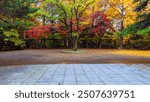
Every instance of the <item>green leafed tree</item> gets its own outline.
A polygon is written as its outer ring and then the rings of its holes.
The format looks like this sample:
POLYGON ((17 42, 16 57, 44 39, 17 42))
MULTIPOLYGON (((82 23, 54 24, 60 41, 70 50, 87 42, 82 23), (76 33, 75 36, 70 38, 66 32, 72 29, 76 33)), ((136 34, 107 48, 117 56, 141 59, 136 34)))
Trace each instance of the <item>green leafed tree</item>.
POLYGON ((139 4, 136 8, 135 10, 138 12, 139 12, 139 17, 138 15, 139 22, 136 23, 136 28, 139 30, 137 31, 138 33, 143 35, 144 34, 145 35, 150 34, 150 29, 149 31, 150 27, 150 6, 149 8, 150 4, 150 1, 148 0, 137 0, 134 2, 139 2, 139 4))
POLYGON ((61 22, 68 31, 68 33, 70 40, 71 41, 73 50, 77 50, 77 42, 79 31, 81 27, 81 21, 82 23, 81 18, 85 15, 83 15, 88 8, 89 7, 93 4, 94 4, 95 0, 45 0, 44 4, 54 5, 56 10, 58 11, 57 15, 56 15, 58 19, 57 23, 58 22, 61 22))
POLYGON ((150 7, 149 9, 150 1, 148 0, 136 0, 134 1, 139 3, 137 7, 135 9, 139 14, 137 20, 137 22, 131 25, 125 29, 121 32, 119 32, 125 34, 123 35, 131 34, 135 34, 135 33, 143 35, 149 35, 150 33, 150 29, 149 31, 150 27, 150 7))
POLYGON ((27 15, 34 12, 37 10, 37 9, 33 7, 32 8, 32 4, 36 1, 34 0, 5 0, 7 1, 2 0, 0 3, 0 8, 1 6, 0 13, 1 11, 0 15, 0 19, 1 27, 5 27, 3 28, 8 30, 11 29, 15 29, 19 31, 24 30, 26 27, 27 25, 27 27, 33 25, 32 21, 31 23, 31 18, 27 15))
POLYGON ((10 46, 10 44, 8 43, 6 42, 14 42, 12 43, 11 44, 14 44, 14 46, 17 46, 21 44, 24 46, 24 45, 20 39, 23 38, 23 31, 27 29, 30 26, 34 25, 33 19, 29 16, 27 16, 31 13, 33 13, 37 11, 38 10, 31 5, 37 1, 35 0, 1 0, 0 3, 0 28, 3 29, 3 33, 1 33, 0 38, 0 39, 4 41, 1 41, 0 46, 1 48, 2 46, 1 42, 2 44, 2 42, 6 43, 4 44, 10 46), (12 36, 16 36, 14 35, 18 35, 15 37, 12 38, 14 39, 11 39, 12 36), (13 28, 13 32, 12 30, 13 28), (8 36, 9 34, 9 38, 8 36), (14 32, 15 31, 17 32, 14 32))

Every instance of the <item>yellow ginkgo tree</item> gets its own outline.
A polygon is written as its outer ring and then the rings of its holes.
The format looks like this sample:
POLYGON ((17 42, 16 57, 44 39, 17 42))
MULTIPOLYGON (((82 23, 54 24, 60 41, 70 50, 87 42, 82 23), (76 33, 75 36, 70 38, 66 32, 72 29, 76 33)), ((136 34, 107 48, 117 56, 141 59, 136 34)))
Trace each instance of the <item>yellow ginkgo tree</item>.
MULTIPOLYGON (((105 8, 107 14, 110 18, 111 20, 112 18, 114 26, 116 30, 117 31, 121 31, 126 27, 129 25, 134 23, 135 21, 136 23, 137 12, 135 12, 135 9, 134 11, 136 5, 138 4, 132 1, 134 0, 106 0, 106 2, 105 2, 107 6, 105 8)), ((119 48, 122 49, 123 47, 123 35, 119 35, 120 39, 120 41, 119 48)))

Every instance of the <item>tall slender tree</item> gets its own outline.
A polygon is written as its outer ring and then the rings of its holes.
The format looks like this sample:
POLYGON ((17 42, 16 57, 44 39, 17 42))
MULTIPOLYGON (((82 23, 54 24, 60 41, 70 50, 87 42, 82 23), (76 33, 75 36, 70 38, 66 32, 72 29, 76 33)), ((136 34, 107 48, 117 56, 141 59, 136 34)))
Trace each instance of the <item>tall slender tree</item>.
MULTIPOLYGON (((137 4, 132 2, 134 1, 130 0, 105 0, 107 1, 106 3, 108 4, 106 8, 106 12, 110 17, 110 18, 114 20, 114 23, 113 21, 115 28, 116 26, 116 30, 121 31, 126 27, 129 25, 134 23, 135 22, 136 22, 137 13, 134 10, 134 9, 136 5, 137 4)), ((120 34, 119 37, 120 39, 120 43, 119 48, 122 49, 123 47, 123 35, 120 34)))

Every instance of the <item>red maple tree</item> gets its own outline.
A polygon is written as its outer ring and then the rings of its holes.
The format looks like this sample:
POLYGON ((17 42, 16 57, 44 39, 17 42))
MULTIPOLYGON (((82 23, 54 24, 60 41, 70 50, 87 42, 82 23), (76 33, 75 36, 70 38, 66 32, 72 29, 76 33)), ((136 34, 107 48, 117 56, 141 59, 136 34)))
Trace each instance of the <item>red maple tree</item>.
POLYGON ((100 11, 98 11, 94 12, 91 16, 92 20, 92 27, 91 32, 92 32, 98 35, 99 45, 98 44, 99 48, 101 48, 101 37, 107 32, 114 29, 113 28, 111 21, 110 22, 110 18, 109 20, 107 16, 104 12, 100 11))
POLYGON ((109 20, 107 16, 104 12, 98 11, 94 12, 91 16, 92 20, 92 24, 93 24, 91 32, 94 32, 100 34, 100 35, 105 33, 106 32, 108 31, 106 30, 113 30, 113 27, 111 22, 110 19, 109 20))
POLYGON ((35 26, 31 27, 29 30, 27 30, 24 32, 25 38, 31 38, 36 39, 40 39, 41 37, 48 38, 48 34, 47 36, 46 32, 50 33, 51 27, 52 26, 49 25, 45 26, 35 26))

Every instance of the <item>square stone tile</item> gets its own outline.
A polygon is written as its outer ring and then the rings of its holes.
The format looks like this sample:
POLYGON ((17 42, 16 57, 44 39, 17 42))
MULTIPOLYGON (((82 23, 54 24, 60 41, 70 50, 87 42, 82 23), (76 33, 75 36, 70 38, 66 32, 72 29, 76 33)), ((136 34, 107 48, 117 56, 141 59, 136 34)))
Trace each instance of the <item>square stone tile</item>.
POLYGON ((76 79, 75 75, 65 75, 64 80, 64 82, 71 82, 74 81, 72 82, 76 81, 76 79))
POLYGON ((89 81, 88 77, 87 77, 84 75, 76 75, 76 78, 78 82, 84 82, 84 81, 88 82, 89 81))
POLYGON ((67 85, 77 85, 77 82, 75 81, 64 81, 64 83, 62 84, 67 85))
POLYGON ((57 81, 55 82, 62 81, 64 80, 64 76, 54 76, 51 81, 57 81))
POLYGON ((63 85, 65 84, 61 81, 55 82, 57 81, 52 81, 51 80, 50 85, 63 85))
POLYGON ((118 82, 122 82, 127 81, 127 80, 120 77, 116 77, 114 78, 113 76, 112 80, 118 82))
POLYGON ((93 85, 105 85, 105 83, 103 82, 99 82, 101 81, 97 82, 95 81, 90 83, 93 85))
POLYGON ((77 82, 77 85, 90 85, 92 84, 88 81, 81 81, 77 82))

